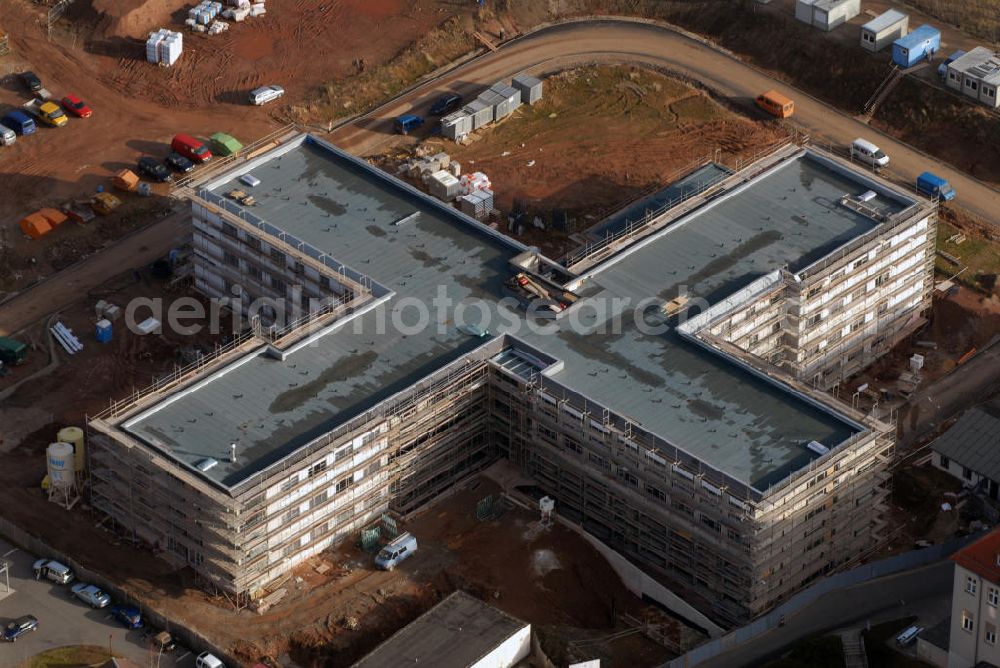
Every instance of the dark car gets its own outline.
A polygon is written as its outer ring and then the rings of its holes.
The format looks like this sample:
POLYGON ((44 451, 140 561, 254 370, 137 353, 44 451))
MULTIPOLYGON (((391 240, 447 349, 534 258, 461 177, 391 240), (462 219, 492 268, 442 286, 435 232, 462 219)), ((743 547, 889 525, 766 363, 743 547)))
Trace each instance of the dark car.
POLYGON ((442 116, 457 110, 462 106, 462 97, 456 94, 448 94, 441 97, 430 107, 430 115, 442 116))
POLYGON ((34 72, 26 71, 19 76, 22 83, 29 91, 34 92, 41 90, 43 86, 41 80, 34 72))
POLYGON ((21 636, 27 633, 34 631, 38 628, 38 619, 31 615, 25 615, 10 622, 4 629, 4 640, 14 642, 21 636))
POLYGON ((136 607, 128 605, 118 604, 111 607, 110 611, 113 617, 129 629, 138 629, 143 627, 143 623, 140 612, 136 607))
POLYGON ((161 182, 167 182, 172 180, 172 176, 168 168, 154 158, 150 157, 141 157, 138 162, 138 172, 155 180, 161 182))
POLYGON ((187 173, 194 169, 194 163, 187 158, 175 152, 171 152, 168 156, 165 161, 168 166, 177 172, 182 173, 187 173))

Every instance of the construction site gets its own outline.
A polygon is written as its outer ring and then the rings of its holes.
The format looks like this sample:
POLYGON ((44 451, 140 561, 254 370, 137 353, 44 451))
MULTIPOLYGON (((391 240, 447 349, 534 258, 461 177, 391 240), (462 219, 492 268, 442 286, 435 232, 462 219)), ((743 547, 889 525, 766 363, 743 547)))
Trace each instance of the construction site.
MULTIPOLYGON (((788 145, 725 175, 678 206, 609 232, 557 263, 317 139, 304 134, 207 182, 190 196, 195 230, 195 276, 206 293, 238 297, 254 329, 225 350, 114 404, 89 420, 91 501, 123 534, 159 548, 167 560, 193 568, 207 583, 243 606, 261 598, 269 584, 303 561, 389 516, 398 522, 465 478, 500 458, 510 461, 556 501, 557 512, 658 577, 696 608, 687 614, 695 626, 732 625, 764 611, 822 574, 852 562, 880 544, 895 429, 822 393, 834 355, 805 373, 777 366, 771 351, 743 350, 702 330, 722 309, 760 310, 754 321, 768 332, 799 328, 799 310, 777 319, 755 289, 777 269, 801 284, 800 312, 845 299, 841 276, 858 295, 823 338, 844 330, 837 370, 858 350, 875 359, 884 342, 918 323, 929 293, 936 207, 815 149, 788 145), (572 293, 574 305, 539 321, 540 296, 507 288, 512 275, 523 275, 552 294, 572 293), (302 294, 325 300, 289 324, 269 304, 302 302, 302 294), (249 207, 226 196, 248 172, 261 181, 249 207), (687 309, 662 308, 682 294, 703 312, 678 326, 687 309), (437 297, 453 300, 422 322, 416 304, 431 305, 437 297), (901 292, 897 278, 915 289, 901 292)), ((795 346, 794 336, 781 336, 787 351, 795 346)))

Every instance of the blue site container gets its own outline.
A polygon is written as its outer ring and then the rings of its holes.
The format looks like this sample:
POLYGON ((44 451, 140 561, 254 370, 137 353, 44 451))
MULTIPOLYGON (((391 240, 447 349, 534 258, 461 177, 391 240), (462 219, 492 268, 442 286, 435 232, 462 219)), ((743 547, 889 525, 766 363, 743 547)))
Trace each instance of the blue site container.
POLYGON ((95 335, 98 342, 105 343, 112 341, 112 324, 108 319, 103 319, 97 322, 95 335))
POLYGON ((940 50, 941 40, 940 30, 926 24, 921 26, 909 34, 899 38, 893 43, 892 52, 893 62, 899 66, 905 68, 911 67, 923 60, 929 60, 940 50))

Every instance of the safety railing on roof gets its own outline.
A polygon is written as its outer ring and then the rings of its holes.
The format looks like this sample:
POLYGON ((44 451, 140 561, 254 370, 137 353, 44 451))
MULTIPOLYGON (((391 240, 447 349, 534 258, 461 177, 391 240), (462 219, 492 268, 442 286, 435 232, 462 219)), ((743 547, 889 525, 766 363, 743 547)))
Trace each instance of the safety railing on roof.
POLYGON ((600 240, 586 243, 580 248, 567 254, 562 261, 563 266, 571 269, 583 261, 642 233, 671 209, 702 195, 729 179, 738 178, 744 182, 754 177, 762 170, 761 163, 791 145, 805 146, 809 141, 809 136, 796 133, 760 149, 755 149, 748 157, 737 157, 731 167, 717 159, 702 161, 700 167, 715 161, 731 171, 709 179, 671 199, 657 209, 646 213, 641 220, 633 222, 627 221, 625 228, 615 233, 610 233, 600 240))
POLYGON ((184 189, 206 181, 216 176, 238 164, 256 157, 262 149, 280 145, 281 140, 296 135, 300 132, 299 127, 293 123, 287 125, 244 146, 236 153, 230 156, 214 156, 211 162, 204 166, 195 170, 191 175, 176 180, 170 192, 177 193, 184 189))
POLYGON ((140 389, 136 389, 126 398, 110 401, 109 407, 87 419, 113 420, 130 410, 148 396, 174 387, 190 376, 212 365, 222 357, 242 347, 250 341, 264 342, 259 335, 259 320, 255 317, 249 330, 239 333, 228 343, 216 346, 214 350, 205 354, 187 365, 175 367, 173 371, 156 379, 149 385, 140 389))

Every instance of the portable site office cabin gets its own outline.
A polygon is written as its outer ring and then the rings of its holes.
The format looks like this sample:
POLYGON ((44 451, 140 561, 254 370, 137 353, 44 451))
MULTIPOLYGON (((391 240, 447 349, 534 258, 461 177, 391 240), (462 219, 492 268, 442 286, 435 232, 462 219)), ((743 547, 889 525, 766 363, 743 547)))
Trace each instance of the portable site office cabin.
POLYGON ((941 35, 939 30, 929 25, 925 24, 908 34, 894 41, 892 55, 894 63, 901 67, 906 68, 912 67, 924 59, 930 60, 940 48, 941 35))
POLYGON ((796 18, 801 21, 812 25, 824 31, 830 31, 854 18, 860 14, 860 0, 796 0, 796 18))
POLYGON ((879 51, 908 33, 908 15, 896 10, 892 9, 885 12, 863 26, 861 30, 861 47, 874 53, 879 51))
POLYGON ((977 47, 947 63, 947 86, 994 109, 1000 107, 1000 55, 985 47, 977 47))

